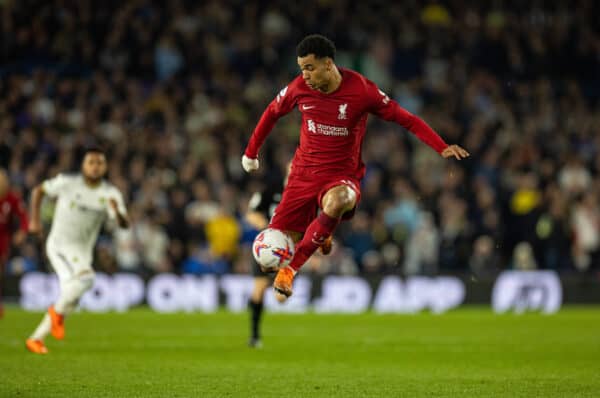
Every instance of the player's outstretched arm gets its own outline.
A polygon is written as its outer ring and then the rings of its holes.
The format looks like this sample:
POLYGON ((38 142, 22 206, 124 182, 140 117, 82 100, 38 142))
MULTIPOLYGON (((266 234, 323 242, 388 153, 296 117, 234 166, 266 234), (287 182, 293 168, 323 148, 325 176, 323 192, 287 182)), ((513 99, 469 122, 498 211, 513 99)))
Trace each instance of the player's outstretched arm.
POLYGON ((291 83, 290 85, 281 90, 274 100, 267 106, 251 136, 244 152, 242 159, 242 167, 247 173, 259 169, 258 153, 265 140, 274 127, 278 119, 290 112, 295 107, 296 103, 294 87, 294 83, 291 83))
POLYGON ((277 105, 273 101, 263 113, 255 129, 252 134, 242 157, 242 167, 247 172, 251 172, 259 169, 258 153, 264 142, 276 123, 280 116, 277 111, 277 105))
POLYGON ((119 211, 119 208, 117 200, 113 198, 109 198, 109 204, 113 210, 115 214, 118 226, 121 228, 129 228, 130 222, 128 216, 119 211))
POLYGON ((385 120, 392 121, 402 126, 408 130, 423 142, 429 146, 445 158, 454 157, 459 160, 468 157, 469 153, 464 149, 457 145, 448 145, 424 120, 402 108, 397 102, 391 99, 373 83, 369 82, 367 86, 367 98, 370 103, 371 112, 385 120))
POLYGON ((42 227, 40 217, 40 208, 42 200, 44 195, 44 191, 41 184, 35 187, 32 191, 31 195, 31 199, 30 212, 31 216, 29 224, 29 233, 33 234, 38 235, 42 233, 42 227))

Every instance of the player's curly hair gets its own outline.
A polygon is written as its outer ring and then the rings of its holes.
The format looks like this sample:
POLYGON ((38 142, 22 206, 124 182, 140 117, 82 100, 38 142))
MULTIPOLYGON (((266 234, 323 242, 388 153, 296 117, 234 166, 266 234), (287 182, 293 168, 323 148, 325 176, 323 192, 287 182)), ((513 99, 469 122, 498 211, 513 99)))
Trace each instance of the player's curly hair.
POLYGON ((106 155, 106 151, 101 147, 99 146, 91 145, 84 148, 83 155, 92 154, 97 154, 106 155))
POLYGON ((331 57, 334 60, 336 51, 335 44, 331 40, 324 36, 319 34, 312 34, 307 36, 298 44, 296 49, 298 57, 304 57, 310 54, 315 54, 313 55, 317 58, 331 57))

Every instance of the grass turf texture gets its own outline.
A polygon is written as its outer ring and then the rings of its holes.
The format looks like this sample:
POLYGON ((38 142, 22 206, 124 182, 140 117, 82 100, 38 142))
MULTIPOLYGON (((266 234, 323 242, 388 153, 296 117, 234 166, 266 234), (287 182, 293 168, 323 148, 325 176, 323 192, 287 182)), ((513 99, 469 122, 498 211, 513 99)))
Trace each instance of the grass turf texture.
POLYGON ((0 397, 244 397, 401 397, 433 396, 438 397, 597 397, 600 393, 600 307, 571 307, 555 315, 493 315, 489 309, 467 308, 436 316, 428 314, 408 315, 266 315, 264 326, 264 349, 247 349, 248 314, 180 314, 160 315, 143 308, 122 314, 75 314, 67 320, 67 338, 60 343, 48 337, 49 356, 37 356, 25 351, 24 341, 42 315, 9 308, 0 323, 0 397))

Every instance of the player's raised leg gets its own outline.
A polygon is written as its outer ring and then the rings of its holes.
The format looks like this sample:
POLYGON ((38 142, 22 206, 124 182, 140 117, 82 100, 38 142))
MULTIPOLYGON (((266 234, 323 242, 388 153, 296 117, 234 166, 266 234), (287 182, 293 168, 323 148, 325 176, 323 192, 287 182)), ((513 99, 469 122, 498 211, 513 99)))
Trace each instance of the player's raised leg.
POLYGON ((276 292, 286 297, 291 296, 293 280, 295 275, 308 259, 333 233, 340 221, 344 213, 351 210, 356 206, 358 198, 356 193, 353 189, 346 185, 336 185, 328 190, 322 198, 322 212, 311 223, 306 230, 302 239, 296 247, 295 254, 289 266, 281 269, 278 273, 276 277, 273 285, 276 292))
POLYGON ((61 280, 60 285, 60 294, 58 299, 54 305, 50 307, 38 326, 26 342, 26 347, 32 352, 40 354, 44 354, 48 352, 44 344, 44 340, 48 334, 59 340, 65 338, 65 330, 64 321, 66 316, 74 311, 80 299, 86 291, 92 287, 94 278, 94 272, 90 269, 82 272, 70 278, 61 280))
POLYGON ((66 316, 74 311, 82 295, 93 286, 94 276, 94 272, 90 269, 81 272, 71 279, 66 281, 61 287, 61 293, 55 305, 50 307, 48 311, 52 322, 51 333, 54 338, 59 339, 64 339, 65 333, 64 320, 66 316))

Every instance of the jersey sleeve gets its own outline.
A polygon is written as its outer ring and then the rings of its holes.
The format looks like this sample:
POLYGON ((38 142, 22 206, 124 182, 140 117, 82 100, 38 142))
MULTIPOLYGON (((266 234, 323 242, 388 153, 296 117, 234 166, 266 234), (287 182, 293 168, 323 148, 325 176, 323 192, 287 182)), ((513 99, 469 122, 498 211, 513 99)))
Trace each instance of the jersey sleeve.
POLYGON ((42 188, 45 194, 51 197, 56 197, 68 186, 69 182, 69 177, 63 174, 59 174, 51 179, 45 180, 42 184, 42 188))
MULTIPOLYGON (((123 215, 127 215, 127 211, 123 197, 121 193, 117 188, 113 188, 110 194, 108 200, 113 199, 117 202, 117 206, 119 213, 123 215)), ((108 217, 112 220, 116 219, 117 215, 112 207, 113 206, 108 205, 107 209, 108 217)))
POLYGON ((245 155, 253 159, 257 158, 258 153, 266 138, 273 128, 278 119, 292 111, 296 105, 297 101, 295 88, 297 79, 282 89, 266 108, 251 136, 245 151, 245 155))
POLYGON ((419 138, 423 142, 440 154, 448 145, 425 121, 401 107, 397 102, 389 98, 389 96, 382 91, 372 81, 367 81, 367 92, 366 97, 369 104, 369 111, 382 119, 395 122, 408 130, 419 138))

